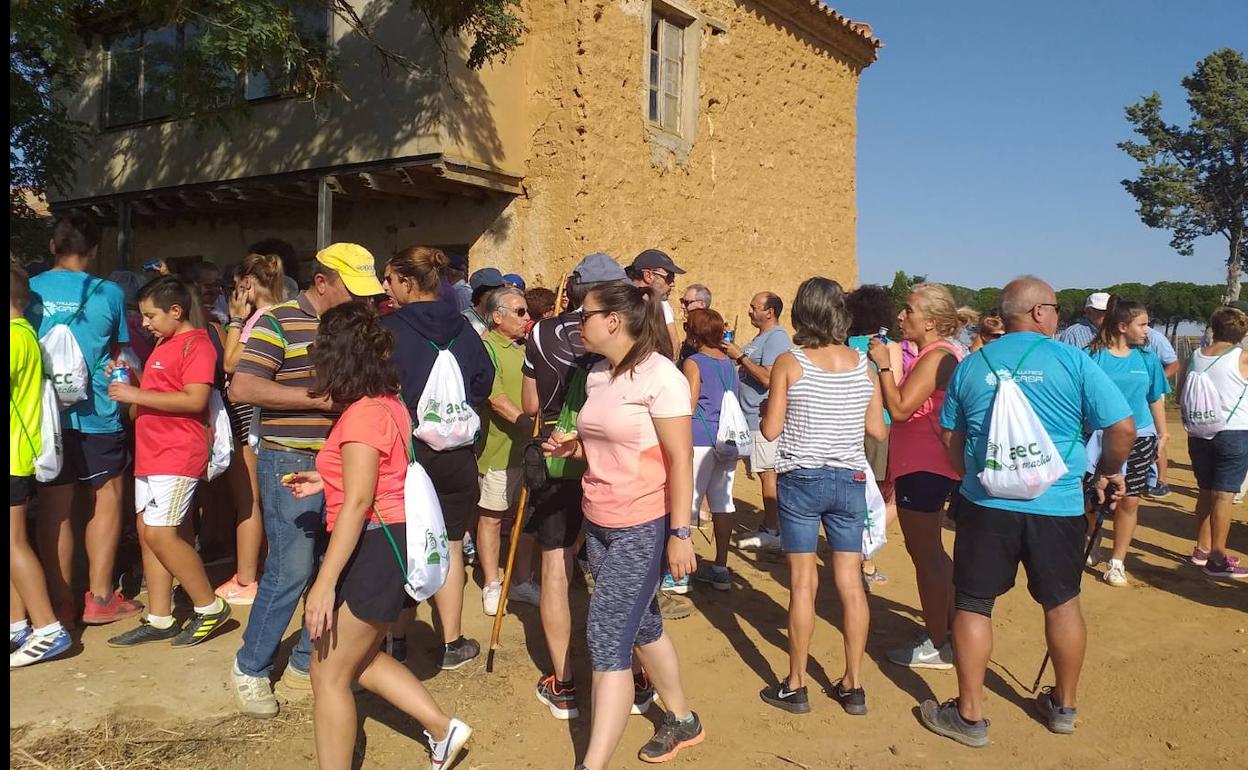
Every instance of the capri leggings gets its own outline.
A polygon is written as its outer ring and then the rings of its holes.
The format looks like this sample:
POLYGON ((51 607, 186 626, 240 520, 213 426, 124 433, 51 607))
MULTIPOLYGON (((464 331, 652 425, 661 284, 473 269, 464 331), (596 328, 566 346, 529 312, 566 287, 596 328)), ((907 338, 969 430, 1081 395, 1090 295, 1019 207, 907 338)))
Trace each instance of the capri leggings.
POLYGON ((663 517, 639 525, 623 528, 608 528, 586 521, 586 548, 589 564, 595 580, 595 588, 590 601, 587 623, 587 637, 593 672, 607 672, 631 669, 632 648, 656 642, 664 632, 656 595, 666 540, 667 518, 663 517))

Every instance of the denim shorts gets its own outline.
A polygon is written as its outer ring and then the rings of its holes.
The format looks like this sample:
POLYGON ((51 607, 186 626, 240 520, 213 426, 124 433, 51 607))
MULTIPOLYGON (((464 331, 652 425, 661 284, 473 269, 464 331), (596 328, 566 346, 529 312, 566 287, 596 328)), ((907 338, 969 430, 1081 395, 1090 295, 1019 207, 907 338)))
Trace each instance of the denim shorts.
POLYGON ((1238 493, 1248 472, 1248 430, 1223 430, 1210 439, 1202 439, 1188 436, 1188 447, 1193 471, 1199 489, 1238 493))
POLYGON ((866 492, 866 472, 855 469, 825 467, 816 469, 797 469, 779 475, 777 484, 780 530, 783 549, 786 553, 814 553, 817 549, 817 541, 821 522, 831 551, 838 552, 860 552, 867 513, 866 492))

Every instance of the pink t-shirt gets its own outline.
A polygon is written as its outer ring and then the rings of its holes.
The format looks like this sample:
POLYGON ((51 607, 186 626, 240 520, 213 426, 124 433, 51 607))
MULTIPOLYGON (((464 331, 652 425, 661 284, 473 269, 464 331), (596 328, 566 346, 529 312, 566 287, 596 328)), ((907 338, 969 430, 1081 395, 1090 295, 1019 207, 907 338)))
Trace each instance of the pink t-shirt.
POLYGON ((593 367, 586 381, 587 400, 579 415, 577 428, 585 450, 588 468, 583 478, 583 512, 596 525, 613 528, 624 528, 652 521, 668 513, 667 466, 652 419, 691 416, 691 399, 688 381, 671 360, 654 352, 632 372, 612 379, 607 361, 601 361, 593 367))
MULTIPOLYGON (((927 472, 953 479, 961 478, 949 459, 942 440, 939 418, 946 394, 945 389, 936 389, 919 407, 907 421, 892 423, 889 439, 888 481, 893 481, 910 473, 927 472)), ((960 348, 946 340, 940 340, 924 347, 916 356, 915 363, 925 355, 938 349, 947 351, 959 361, 965 356, 960 348)), ((900 384, 904 385, 913 370, 913 364, 902 377, 900 384)))

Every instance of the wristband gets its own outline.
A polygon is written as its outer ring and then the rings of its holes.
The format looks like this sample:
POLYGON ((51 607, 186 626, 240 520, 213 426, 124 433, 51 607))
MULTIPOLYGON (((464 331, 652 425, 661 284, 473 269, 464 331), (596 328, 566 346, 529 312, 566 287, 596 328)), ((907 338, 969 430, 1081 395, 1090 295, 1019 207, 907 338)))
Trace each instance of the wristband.
POLYGON ((887 372, 891 372, 891 367, 880 367, 879 369, 878 367, 878 372, 883 373, 887 372))

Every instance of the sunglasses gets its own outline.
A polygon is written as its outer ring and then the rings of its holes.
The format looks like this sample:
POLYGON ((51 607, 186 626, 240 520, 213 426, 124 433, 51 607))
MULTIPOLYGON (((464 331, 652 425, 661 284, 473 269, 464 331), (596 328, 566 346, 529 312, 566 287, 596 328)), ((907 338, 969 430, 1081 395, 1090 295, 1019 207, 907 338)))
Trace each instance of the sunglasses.
POLYGON ((1048 307, 1053 308, 1054 312, 1058 312, 1060 308, 1060 305, 1053 303, 1038 303, 1032 308, 1039 307, 1048 307))
POLYGON ((598 314, 608 314, 613 311, 603 309, 591 310, 582 308, 575 312, 582 325, 591 317, 598 314))
POLYGON ((696 299, 691 300, 683 298, 679 300, 680 305, 687 308, 691 305, 696 304, 702 304, 702 300, 696 299))
POLYGON ((523 307, 515 308, 508 308, 504 307, 499 309, 502 311, 514 313, 518 317, 522 318, 527 317, 529 312, 527 308, 523 307))
POLYGON ((675 274, 662 269, 652 269, 648 271, 659 276, 663 281, 669 285, 673 284, 675 280, 675 274))

